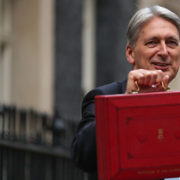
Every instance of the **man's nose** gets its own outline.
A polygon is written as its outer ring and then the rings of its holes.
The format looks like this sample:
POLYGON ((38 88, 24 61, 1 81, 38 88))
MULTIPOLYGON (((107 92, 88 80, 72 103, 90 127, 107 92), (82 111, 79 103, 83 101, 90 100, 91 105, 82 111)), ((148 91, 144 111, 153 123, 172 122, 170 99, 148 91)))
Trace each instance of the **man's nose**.
POLYGON ((158 54, 163 57, 167 57, 168 56, 168 52, 167 47, 165 42, 161 42, 160 45, 158 54))

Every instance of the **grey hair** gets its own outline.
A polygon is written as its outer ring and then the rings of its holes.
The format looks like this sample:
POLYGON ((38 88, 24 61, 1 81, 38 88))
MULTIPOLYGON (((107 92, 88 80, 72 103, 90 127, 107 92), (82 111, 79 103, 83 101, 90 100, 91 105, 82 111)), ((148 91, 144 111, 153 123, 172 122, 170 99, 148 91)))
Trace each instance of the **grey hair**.
POLYGON ((128 25, 127 34, 127 44, 128 44, 133 47, 135 47, 142 25, 146 22, 152 18, 157 16, 167 20, 171 22, 176 26, 180 36, 180 18, 175 13, 171 11, 166 8, 156 5, 155 6, 149 7, 144 8, 137 11, 131 19, 128 25))

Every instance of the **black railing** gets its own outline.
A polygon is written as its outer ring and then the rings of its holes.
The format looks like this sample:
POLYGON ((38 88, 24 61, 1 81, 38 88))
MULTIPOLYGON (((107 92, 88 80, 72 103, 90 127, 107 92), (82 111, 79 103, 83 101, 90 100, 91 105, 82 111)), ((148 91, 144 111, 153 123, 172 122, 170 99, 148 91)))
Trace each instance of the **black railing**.
POLYGON ((20 110, 13 106, 9 107, 10 106, 2 106, 0 112, 0 135, 1 139, 9 140, 12 141, 16 141, 26 143, 38 144, 50 146, 52 145, 52 128, 53 119, 45 114, 42 114, 37 112, 33 110, 20 110))
POLYGON ((33 110, 20 110, 13 106, 1 106, 0 109, 0 180, 84 180, 84 174, 80 170, 75 168, 71 161, 69 152, 70 144, 74 130, 76 125, 72 122, 63 121, 62 119, 56 119, 56 123, 54 120, 54 117, 39 113, 33 110))

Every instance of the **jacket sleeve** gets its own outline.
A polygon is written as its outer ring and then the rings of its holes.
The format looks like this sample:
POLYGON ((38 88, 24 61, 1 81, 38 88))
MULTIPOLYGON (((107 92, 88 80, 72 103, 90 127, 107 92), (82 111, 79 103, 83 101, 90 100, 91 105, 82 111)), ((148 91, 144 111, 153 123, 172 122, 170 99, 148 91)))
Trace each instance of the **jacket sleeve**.
POLYGON ((95 102, 94 97, 97 95, 101 95, 103 94, 100 90, 96 89, 88 93, 85 97, 82 104, 82 119, 78 127, 77 132, 74 138, 72 143, 71 150, 72 158, 74 162, 78 167, 87 172, 92 172, 97 170, 97 163, 96 144, 96 131, 95 112, 95 102))

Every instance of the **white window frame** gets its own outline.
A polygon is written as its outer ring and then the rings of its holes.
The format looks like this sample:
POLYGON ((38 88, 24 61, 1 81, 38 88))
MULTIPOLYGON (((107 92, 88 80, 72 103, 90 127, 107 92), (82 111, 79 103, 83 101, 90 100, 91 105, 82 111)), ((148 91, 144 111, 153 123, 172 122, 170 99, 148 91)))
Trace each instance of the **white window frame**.
POLYGON ((85 94, 86 93, 91 89, 95 87, 96 75, 96 67, 95 48, 96 50, 95 44, 96 46, 95 39, 95 29, 96 9, 96 5, 95 7, 96 1, 94 0, 84 0, 83 3, 83 23, 82 42, 82 83, 81 81, 82 90, 85 94))

